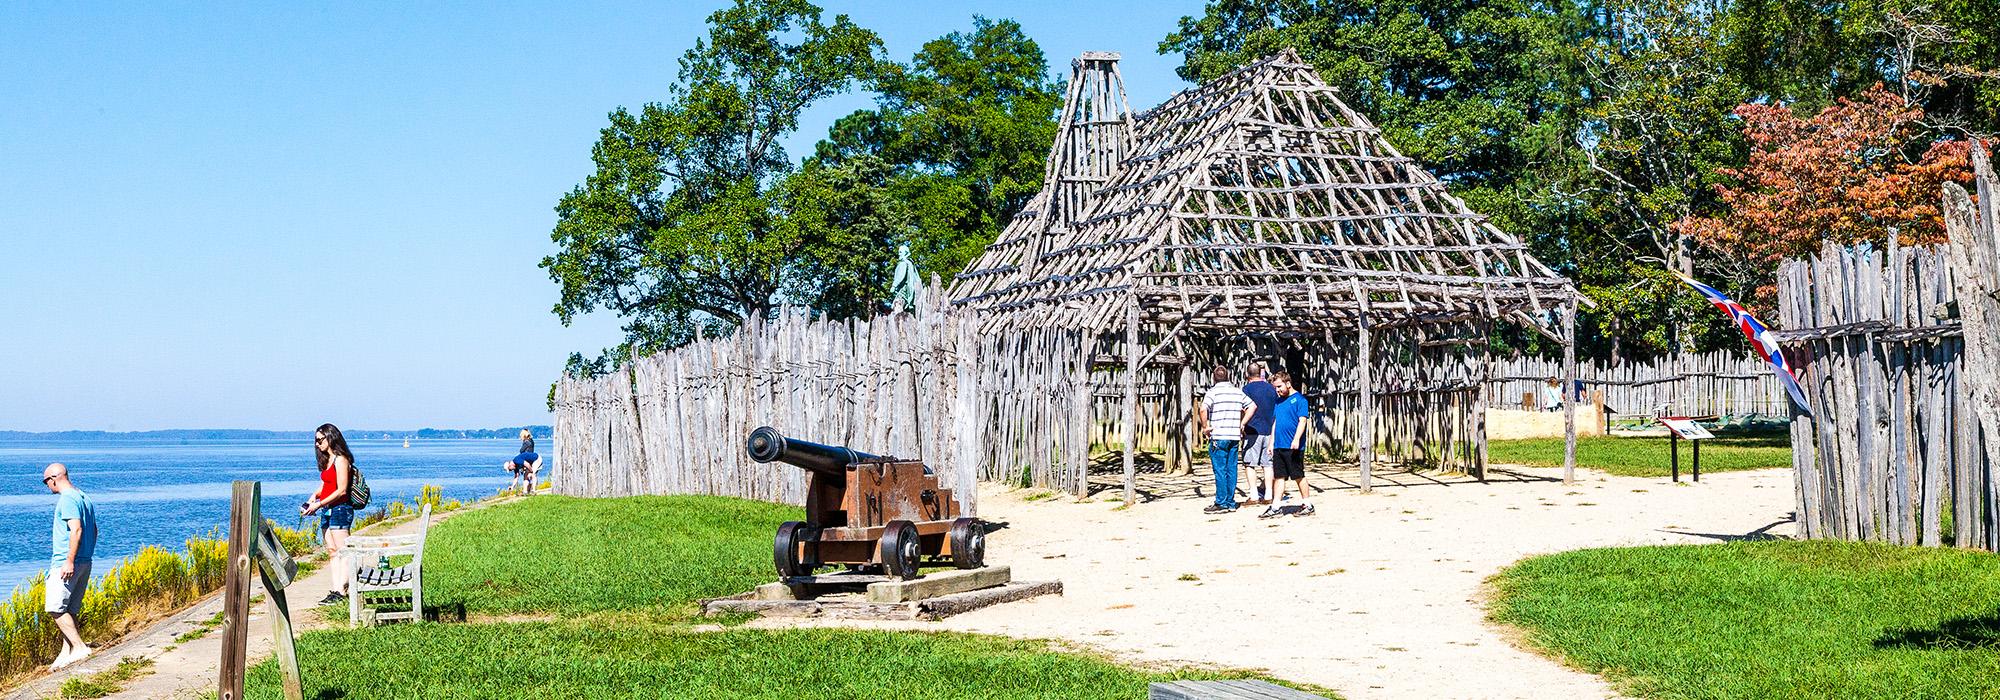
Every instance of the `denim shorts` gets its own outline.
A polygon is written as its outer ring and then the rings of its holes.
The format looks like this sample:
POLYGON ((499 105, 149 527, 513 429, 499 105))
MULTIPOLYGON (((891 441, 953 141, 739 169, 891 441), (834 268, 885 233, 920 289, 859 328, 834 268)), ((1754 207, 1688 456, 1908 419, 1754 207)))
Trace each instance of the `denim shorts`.
POLYGON ((352 506, 345 503, 324 508, 319 511, 320 519, 320 530, 323 532, 330 529, 347 530, 352 530, 355 512, 352 506))

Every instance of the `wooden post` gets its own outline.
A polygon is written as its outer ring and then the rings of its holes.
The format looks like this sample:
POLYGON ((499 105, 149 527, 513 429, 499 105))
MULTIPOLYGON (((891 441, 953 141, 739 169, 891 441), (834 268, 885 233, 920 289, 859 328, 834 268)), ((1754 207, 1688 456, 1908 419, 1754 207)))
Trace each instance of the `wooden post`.
POLYGON ((283 677, 283 689, 287 700, 303 700, 302 677, 298 665, 293 628, 285 590, 296 575, 296 564, 268 524, 259 517, 257 545, 254 558, 258 564, 257 569, 264 589, 268 613, 272 623, 274 648, 283 677))
POLYGON ((1359 311, 1357 323, 1357 353, 1358 357, 1357 378, 1359 395, 1357 405, 1357 456, 1360 472, 1360 490, 1364 493, 1373 492, 1371 482, 1375 440, 1374 419, 1374 394, 1372 366, 1372 341, 1369 323, 1367 297, 1357 280, 1353 285, 1359 304, 1359 311))
POLYGON ((296 575, 296 565, 260 514, 261 483, 256 481, 234 481, 232 491, 226 577, 223 585, 224 595, 222 646, 218 680, 217 700, 238 700, 244 696, 244 684, 247 671, 247 642, 252 568, 262 581, 273 627, 274 645, 283 677, 283 690, 287 700, 303 700, 302 681, 295 650, 292 621, 284 591, 296 575))
POLYGON ((252 558, 255 546, 255 535, 262 522, 259 509, 261 491, 259 481, 235 481, 232 485, 229 538, 227 548, 226 576, 223 584, 224 596, 222 640, 217 696, 218 700, 240 700, 243 696, 246 666, 252 558))
POLYGON ((1192 459, 1193 447, 1200 438, 1194 434, 1195 428, 1193 418, 1193 402, 1195 379, 1192 352, 1186 352, 1183 358, 1183 363, 1178 373, 1178 410, 1179 416, 1176 431, 1179 437, 1176 449, 1178 462, 1181 467, 1180 474, 1193 474, 1192 459))
POLYGON ((1123 443, 1124 501, 1128 505, 1135 502, 1136 448, 1138 412, 1138 394, 1139 368, 1141 354, 1139 324, 1140 315, 1137 300, 1133 299, 1127 309, 1125 347, 1127 364, 1125 376, 1123 443))
POLYGON ((1565 434, 1565 445, 1563 479, 1565 484, 1574 484, 1575 455, 1577 439, 1575 421, 1576 413, 1575 384, 1577 377, 1575 351, 1576 335, 1576 300, 1572 299, 1563 306, 1563 326, 1565 335, 1562 385, 1561 393, 1564 410, 1565 434))
POLYGON ((1487 399, 1488 383, 1492 381, 1493 371, 1493 359, 1490 344, 1491 333, 1490 322, 1477 325, 1481 332, 1480 343, 1481 359, 1479 380, 1475 388, 1473 399, 1473 466, 1474 474, 1482 483, 1487 480, 1488 451, 1487 434, 1487 399))

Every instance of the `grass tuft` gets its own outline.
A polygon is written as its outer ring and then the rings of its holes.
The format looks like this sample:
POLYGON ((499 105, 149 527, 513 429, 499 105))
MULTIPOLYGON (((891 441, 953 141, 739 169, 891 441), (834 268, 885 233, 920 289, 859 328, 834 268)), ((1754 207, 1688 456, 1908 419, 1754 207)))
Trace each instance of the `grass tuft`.
POLYGON ((89 676, 76 676, 65 679, 59 688, 57 698, 61 700, 100 698, 119 692, 128 681, 149 671, 154 664, 153 659, 138 657, 123 657, 111 668, 89 676))

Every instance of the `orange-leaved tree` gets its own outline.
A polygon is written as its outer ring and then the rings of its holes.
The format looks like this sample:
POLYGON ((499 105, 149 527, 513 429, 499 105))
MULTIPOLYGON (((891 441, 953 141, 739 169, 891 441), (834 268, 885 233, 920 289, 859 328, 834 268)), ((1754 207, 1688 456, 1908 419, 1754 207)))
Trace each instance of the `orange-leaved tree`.
POLYGON ((1842 244, 1865 242, 1885 243, 1892 230, 1903 244, 1935 243, 1945 236, 1939 205, 1943 181, 1970 182, 1969 141, 1933 138, 1922 123, 1923 111, 1878 84, 1855 98, 1842 98, 1807 119, 1784 105, 1746 104, 1735 109, 1752 150, 1744 167, 1718 170, 1736 182, 1715 186, 1728 211, 1719 217, 1687 217, 1672 225, 1719 253, 1718 268, 1727 270, 1738 288, 1754 288, 1752 304, 1768 310, 1775 300, 1775 271, 1781 259, 1813 253, 1828 239, 1842 244))

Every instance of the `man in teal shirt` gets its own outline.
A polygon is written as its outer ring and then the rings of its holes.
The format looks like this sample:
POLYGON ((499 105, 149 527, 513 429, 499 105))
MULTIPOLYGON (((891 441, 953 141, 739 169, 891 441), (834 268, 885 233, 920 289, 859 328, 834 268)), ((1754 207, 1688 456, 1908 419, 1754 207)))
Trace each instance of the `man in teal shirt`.
POLYGON ((46 583, 46 611, 51 614, 65 640, 64 648, 52 664, 50 670, 59 670, 87 658, 94 650, 83 643, 78 628, 78 618, 89 579, 97 532, 94 509, 87 496, 71 482, 65 466, 60 463, 52 463, 44 471, 43 483, 58 497, 53 517, 51 566, 46 583))

